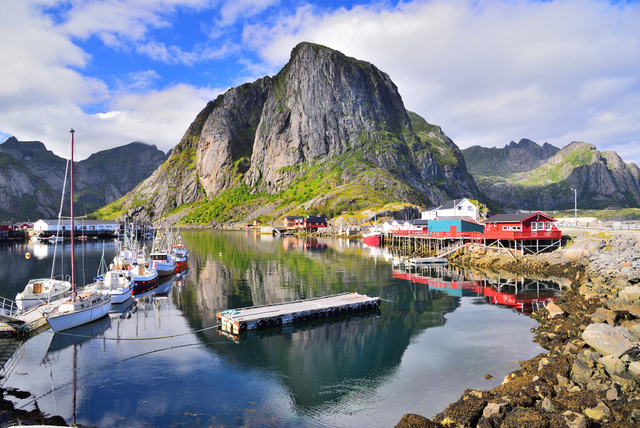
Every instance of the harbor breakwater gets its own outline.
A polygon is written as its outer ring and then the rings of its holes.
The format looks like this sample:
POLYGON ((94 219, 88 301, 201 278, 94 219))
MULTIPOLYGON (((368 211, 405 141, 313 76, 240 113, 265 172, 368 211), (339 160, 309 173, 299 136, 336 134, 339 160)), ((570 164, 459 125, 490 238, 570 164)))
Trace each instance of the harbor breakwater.
POLYGON ((521 368, 505 377, 501 385, 489 391, 466 390, 461 398, 431 419, 415 414, 406 414, 395 428, 420 427, 566 427, 619 427, 640 426, 640 232, 589 233, 570 234, 567 246, 552 253, 520 257, 489 252, 479 247, 453 257, 451 262, 470 268, 504 271, 562 277, 569 286, 556 300, 533 314, 539 322, 533 339, 548 351, 520 364, 521 368))

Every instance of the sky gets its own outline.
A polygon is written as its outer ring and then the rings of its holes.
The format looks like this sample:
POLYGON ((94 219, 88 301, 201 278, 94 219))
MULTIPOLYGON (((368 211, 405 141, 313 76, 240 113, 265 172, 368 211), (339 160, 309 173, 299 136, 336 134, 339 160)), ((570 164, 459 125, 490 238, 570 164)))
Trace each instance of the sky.
POLYGON ((139 141, 155 145, 165 152, 174 147, 205 104, 232 87, 269 75, 274 76, 287 62, 293 47, 303 41, 321 44, 358 59, 368 61, 387 73, 397 86, 406 108, 440 127, 461 149, 472 146, 499 147, 524 138, 562 148, 574 140, 594 144, 598 150, 615 150, 625 161, 640 164, 640 1, 580 0, 537 1, 511 0, 318 1, 249 0, 0 0, 0 143, 12 135, 22 141, 39 140, 60 156, 68 157, 69 128, 75 128, 75 158, 79 160, 101 150, 139 141))

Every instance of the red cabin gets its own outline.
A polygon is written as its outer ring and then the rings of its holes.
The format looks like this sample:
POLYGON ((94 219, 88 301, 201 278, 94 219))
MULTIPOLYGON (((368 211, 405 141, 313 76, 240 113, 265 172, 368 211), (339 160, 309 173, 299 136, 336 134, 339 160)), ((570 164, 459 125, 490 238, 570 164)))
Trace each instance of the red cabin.
POLYGON ((321 216, 311 216, 304 219, 304 227, 308 229, 314 229, 327 227, 327 222, 325 218, 321 216))
POLYGON ((301 216, 285 216, 283 220, 283 226, 286 228, 299 228, 304 226, 304 223, 305 217, 301 216))
POLYGON ((494 245, 500 248, 510 249, 515 248, 517 254, 519 244, 522 252, 537 253, 551 248, 554 249, 560 246, 562 237, 562 232, 558 229, 555 219, 541 212, 518 214, 499 214, 485 220, 484 238, 488 245, 494 245))
POLYGON ((509 240, 532 239, 560 239, 563 233, 557 228, 555 219, 541 212, 537 212, 532 214, 500 214, 493 216, 485 221, 484 235, 486 239, 505 239, 509 240))

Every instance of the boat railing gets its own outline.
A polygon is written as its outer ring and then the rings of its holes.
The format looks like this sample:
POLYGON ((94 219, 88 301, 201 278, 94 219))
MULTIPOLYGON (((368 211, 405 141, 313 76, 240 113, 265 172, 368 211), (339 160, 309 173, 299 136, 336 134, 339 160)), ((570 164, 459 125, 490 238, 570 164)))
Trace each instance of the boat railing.
POLYGON ((10 299, 0 296, 0 311, 1 315, 14 316, 18 314, 22 312, 18 307, 16 302, 10 299))

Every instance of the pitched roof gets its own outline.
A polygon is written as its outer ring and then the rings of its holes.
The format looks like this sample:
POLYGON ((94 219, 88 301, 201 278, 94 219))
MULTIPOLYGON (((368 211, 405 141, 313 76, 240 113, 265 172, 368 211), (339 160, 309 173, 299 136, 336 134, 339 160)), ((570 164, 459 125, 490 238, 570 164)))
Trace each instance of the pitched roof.
POLYGON ((421 225, 428 225, 429 221, 430 220, 422 219, 413 219, 415 220, 406 221, 409 223, 416 226, 421 225))
POLYGON ((466 199, 467 198, 462 198, 460 199, 455 199, 447 201, 439 208, 441 209, 450 209, 454 208, 466 199))
POLYGON ((325 217, 321 216, 310 216, 306 218, 305 221, 310 222, 310 221, 317 222, 326 222, 326 221, 325 217))
POLYGON ((512 223, 517 222, 522 223, 527 219, 536 215, 540 215, 552 221, 556 220, 544 213, 540 212, 535 212, 533 213, 520 213, 502 214, 498 214, 491 217, 485 220, 485 223, 512 223))
POLYGON ((283 218, 290 220, 301 220, 305 218, 304 216, 286 216, 283 218))

